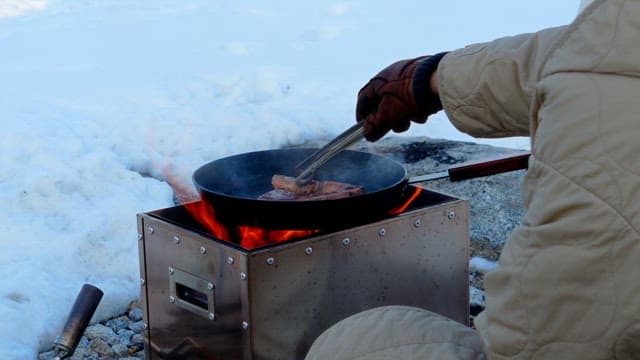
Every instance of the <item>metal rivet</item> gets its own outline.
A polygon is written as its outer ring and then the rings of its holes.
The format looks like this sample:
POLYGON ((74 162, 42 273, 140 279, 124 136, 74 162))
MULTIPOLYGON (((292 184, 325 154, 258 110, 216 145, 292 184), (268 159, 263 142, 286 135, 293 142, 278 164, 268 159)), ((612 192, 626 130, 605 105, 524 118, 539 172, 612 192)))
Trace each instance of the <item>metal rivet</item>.
POLYGON ((180 242, 180 240, 179 235, 178 237, 177 235, 173 237, 174 241, 175 244, 179 244, 180 242))
POLYGON ((385 228, 381 228, 379 231, 379 236, 385 236, 386 234, 386 230, 385 228))
POLYGON ((215 287, 214 286, 212 283, 208 283, 207 286, 208 289, 211 290, 215 287))
POLYGON ((345 246, 348 246, 350 243, 350 238, 345 238, 342 240, 342 244, 345 246))
POLYGON ((169 296, 169 302, 171 303, 175 303, 175 299, 176 300, 174 296, 169 296))
POLYGON ((145 321, 145 323, 143 323, 143 329, 145 329, 145 331, 148 327, 148 325, 145 321))
POLYGON ((173 275, 175 271, 173 267, 169 267, 169 274, 173 275))
POLYGON ((273 265, 275 261, 273 257, 269 257, 266 259, 266 263, 269 265, 273 265))
POLYGON ((235 261, 233 257, 228 257, 227 259, 227 263, 231 265, 232 263, 233 265, 235 261))
POLYGON ((143 235, 139 233, 138 235, 138 239, 140 242, 143 238, 143 235))
POLYGON ((305 252, 307 255, 311 255, 313 252, 313 251, 312 247, 307 247, 306 249, 305 247, 305 252))
POLYGON ((213 313, 209 313, 208 315, 208 319, 211 320, 215 320, 215 314, 213 313))
POLYGON ((205 254, 207 250, 206 249, 204 246, 201 246, 199 251, 200 251, 201 254, 205 254))
POLYGON ((140 285, 143 286, 145 285, 145 280, 144 278, 140 278, 140 285))
POLYGON ((154 228, 152 227, 148 227, 147 231, 148 231, 149 234, 153 234, 154 232, 154 228))
POLYGON ((453 220, 456 216, 455 212, 453 211, 449 211, 448 215, 447 215, 450 220, 453 220))
POLYGON ((240 274, 240 279, 242 280, 246 280, 247 276, 246 273, 242 272, 240 274))
POLYGON ((421 221, 420 219, 416 219, 414 223, 415 228, 416 227, 420 227, 421 225, 421 221))
POLYGON ((247 330, 249 326, 248 322, 244 321, 242 323, 242 329, 247 330))

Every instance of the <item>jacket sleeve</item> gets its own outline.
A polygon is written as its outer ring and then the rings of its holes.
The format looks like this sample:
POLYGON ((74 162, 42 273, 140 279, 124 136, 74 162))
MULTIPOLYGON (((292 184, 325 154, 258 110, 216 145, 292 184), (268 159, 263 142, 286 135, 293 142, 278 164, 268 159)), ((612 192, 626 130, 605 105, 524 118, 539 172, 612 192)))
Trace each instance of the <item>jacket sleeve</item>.
POLYGON ((567 27, 563 26, 544 30, 534 33, 502 38, 487 43, 475 44, 449 53, 443 58, 438 67, 438 87, 442 103, 447 116, 456 128, 475 137, 491 137, 526 136, 530 135, 529 111, 538 71, 548 50, 556 37, 567 27))

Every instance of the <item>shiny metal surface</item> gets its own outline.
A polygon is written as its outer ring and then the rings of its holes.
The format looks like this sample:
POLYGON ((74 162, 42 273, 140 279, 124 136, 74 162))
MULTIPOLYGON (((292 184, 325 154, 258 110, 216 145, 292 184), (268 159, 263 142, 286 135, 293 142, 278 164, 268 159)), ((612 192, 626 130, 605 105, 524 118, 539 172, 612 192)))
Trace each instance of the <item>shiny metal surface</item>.
MULTIPOLYGON (((138 214, 137 217, 138 243, 138 251, 139 259, 141 291, 140 298, 140 306, 143 313, 144 324, 147 324, 148 319, 147 296, 148 296, 147 291, 146 264, 146 254, 144 246, 144 223, 140 214, 138 214)), ((142 330, 145 342, 145 348, 149 348, 148 340, 149 338, 149 330, 148 326, 142 330)), ((145 351, 145 358, 149 360, 149 354, 145 351)))
MULTIPOLYGON (((139 229, 154 228, 153 233, 145 232, 141 247, 142 277, 146 279, 141 298, 146 298, 145 320, 149 325, 147 335, 147 359, 159 359, 171 357, 219 359, 302 359, 314 339, 328 327, 347 316, 372 307, 395 304, 418 306, 442 314, 467 325, 469 313, 468 270, 468 252, 469 230, 467 201, 451 197, 448 201, 414 210, 377 222, 333 233, 250 251, 243 250, 170 222, 151 213, 138 215, 139 229), (167 299, 172 294, 169 267, 187 274, 197 284, 213 284, 214 320, 170 303, 167 299), (202 246, 208 250, 203 254, 199 251, 202 246), (180 243, 173 241, 179 235, 180 243)), ((196 284, 199 289, 205 292, 205 288, 196 284)))
POLYGON ((464 324, 468 324, 468 224, 466 216, 450 220, 447 213, 454 211, 459 214, 466 214, 466 202, 458 201, 433 208, 414 211, 392 219, 308 240, 305 244, 290 244, 250 254, 249 269, 249 293, 261 295, 252 297, 250 302, 252 347, 257 358, 292 359, 303 358, 314 339, 323 331, 341 319, 363 310, 385 305, 398 304, 422 307, 447 316, 464 324), (277 258, 275 266, 264 266, 267 257, 277 258), (349 246, 344 245, 344 238, 349 238, 349 246), (421 227, 414 226, 416 220, 420 220, 421 227), (313 248, 312 254, 308 254, 307 248, 313 248), (384 236, 380 235, 383 228, 384 236))
POLYGON ((146 228, 151 225, 154 229, 153 233, 145 233, 141 258, 145 265, 146 279, 141 298, 146 298, 145 321, 148 325, 145 353, 147 359, 179 358, 208 359, 242 359, 243 335, 241 327, 243 302, 241 298, 244 292, 241 288, 247 286, 239 280, 241 271, 246 271, 246 253, 228 246, 224 246, 205 236, 142 213, 137 219, 146 228), (200 285, 186 284, 204 290, 210 282, 216 290, 211 305, 215 320, 209 320, 208 312, 185 308, 169 301, 175 282, 168 271, 170 267, 174 269, 174 273, 189 274, 194 283, 201 279, 200 285), (236 259, 232 264, 227 261, 230 256, 236 259), (174 236, 181 238, 177 244, 174 240, 174 236), (202 253, 200 248, 205 248, 206 252, 202 253))

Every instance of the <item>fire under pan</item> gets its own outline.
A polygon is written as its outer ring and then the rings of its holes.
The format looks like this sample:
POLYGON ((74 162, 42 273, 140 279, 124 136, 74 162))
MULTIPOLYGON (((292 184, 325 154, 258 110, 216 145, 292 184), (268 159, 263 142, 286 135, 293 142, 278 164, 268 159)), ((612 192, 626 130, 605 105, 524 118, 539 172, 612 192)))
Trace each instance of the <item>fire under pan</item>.
POLYGON ((300 359, 304 357, 314 339, 333 324, 354 313, 383 305, 407 305, 425 308, 467 325, 469 316, 468 267, 468 201, 447 195, 425 190, 406 212, 376 222, 249 251, 206 234, 181 206, 174 207, 138 215, 139 247, 142 286, 141 297, 145 323, 146 359, 180 358, 193 359, 300 359))

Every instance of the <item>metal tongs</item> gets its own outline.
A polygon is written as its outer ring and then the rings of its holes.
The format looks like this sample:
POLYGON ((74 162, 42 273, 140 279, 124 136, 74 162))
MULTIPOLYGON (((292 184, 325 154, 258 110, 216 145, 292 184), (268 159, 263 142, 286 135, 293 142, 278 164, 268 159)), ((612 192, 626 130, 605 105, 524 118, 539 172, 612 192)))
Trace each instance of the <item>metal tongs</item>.
POLYGON ((307 158, 298 164, 296 168, 297 177, 295 179, 295 183, 300 186, 306 185, 312 180, 315 175, 315 171, 340 152, 352 144, 364 137, 363 121, 361 121, 352 126, 307 158))

